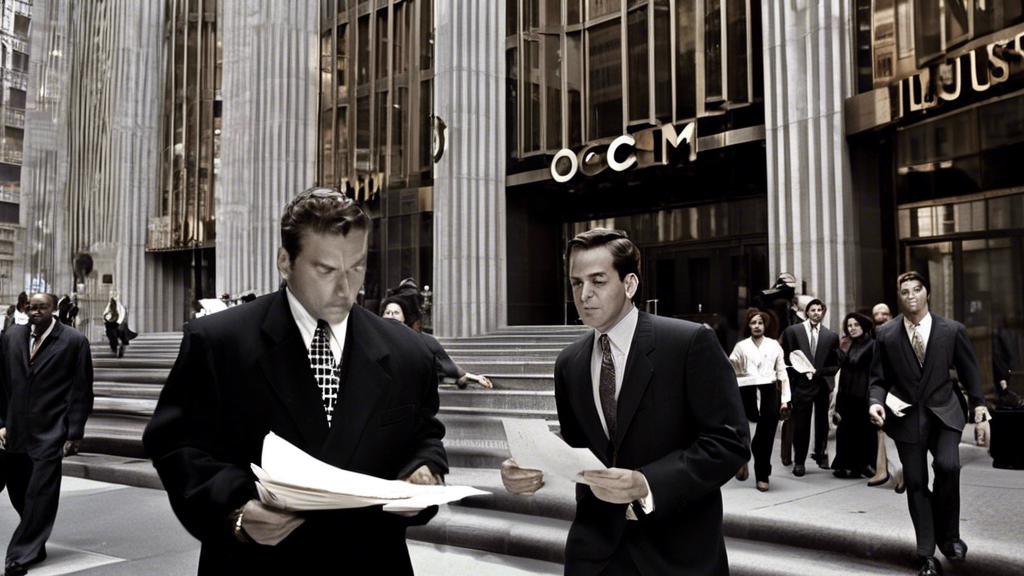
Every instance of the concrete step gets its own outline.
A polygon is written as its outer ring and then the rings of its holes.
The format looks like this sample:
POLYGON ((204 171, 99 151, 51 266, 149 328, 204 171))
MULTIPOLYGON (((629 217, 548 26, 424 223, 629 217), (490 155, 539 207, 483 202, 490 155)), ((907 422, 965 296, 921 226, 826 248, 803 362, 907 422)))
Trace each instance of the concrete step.
POLYGON ((147 355, 134 355, 118 358, 112 356, 104 357, 93 357, 93 364, 94 370, 99 369, 162 369, 168 371, 172 368, 176 358, 176 354, 173 356, 166 356, 162 357, 147 355))
POLYGON ((551 412, 556 410, 553 390, 490 390, 477 388, 462 390, 443 387, 440 391, 441 405, 445 408, 475 408, 487 411, 506 410, 528 412, 551 412))
POLYGON ((554 377, 553 372, 545 374, 487 374, 495 389, 500 390, 554 390, 554 377))
POLYGON ((163 385, 166 381, 169 371, 168 369, 159 369, 141 368, 137 369, 123 368, 100 368, 94 370, 94 382, 115 382, 133 384, 158 384, 163 385))
POLYGON ((482 358, 456 361, 463 370, 476 374, 490 375, 495 374, 540 374, 553 373, 554 367, 554 359, 535 361, 515 360, 495 360, 482 358))

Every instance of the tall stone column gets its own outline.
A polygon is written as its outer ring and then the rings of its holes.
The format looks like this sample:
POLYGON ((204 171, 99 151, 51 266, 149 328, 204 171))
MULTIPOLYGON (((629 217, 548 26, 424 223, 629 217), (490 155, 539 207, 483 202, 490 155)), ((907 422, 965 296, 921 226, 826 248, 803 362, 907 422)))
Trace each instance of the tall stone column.
POLYGON ((318 86, 318 54, 319 0, 237 0, 219 3, 223 48, 221 160, 215 195, 217 227, 216 264, 216 291, 234 294, 249 288, 263 294, 278 289, 279 279, 276 262, 282 208, 290 198, 315 183, 318 86))
POLYGON ((857 242, 856 212, 843 119, 843 102, 853 92, 853 66, 850 40, 852 20, 851 3, 845 0, 762 0, 764 50, 770 268, 773 275, 789 271, 806 284, 807 292, 823 300, 830 310, 825 322, 837 329, 844 314, 858 306, 860 265, 856 256, 857 242))
POLYGON ((446 151, 434 169, 434 292, 433 321, 436 334, 444 336, 467 336, 489 332, 507 323, 505 180, 505 78, 504 45, 505 1, 483 2, 479 0, 435 0, 435 114, 447 124, 446 151))

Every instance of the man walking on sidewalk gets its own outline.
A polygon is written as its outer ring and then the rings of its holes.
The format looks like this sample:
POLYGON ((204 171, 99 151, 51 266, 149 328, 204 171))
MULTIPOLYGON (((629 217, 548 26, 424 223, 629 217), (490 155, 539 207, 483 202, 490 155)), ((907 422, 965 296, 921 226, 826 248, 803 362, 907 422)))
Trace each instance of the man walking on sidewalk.
POLYGON ((839 366, 838 348, 839 336, 821 324, 826 311, 825 304, 821 300, 815 299, 809 302, 805 309, 807 321, 787 328, 782 335, 781 342, 788 365, 794 365, 790 355, 799 350, 813 366, 815 371, 811 374, 804 374, 792 369, 788 369, 792 396, 792 415, 794 434, 794 475, 799 477, 805 475, 805 462, 810 442, 812 411, 815 431, 812 459, 823 469, 828 469, 827 438, 829 429, 828 418, 830 387, 825 378, 836 374, 839 366))
MULTIPOLYGON (((593 229, 570 240, 567 251, 574 302, 583 322, 594 329, 561 353, 555 365, 555 395, 562 437, 570 446, 589 448, 609 469, 584 472, 583 484, 577 484, 577 507, 565 548, 565 574, 574 576, 667 575, 727 575, 728 563, 723 533, 721 488, 749 458, 749 432, 733 370, 713 332, 699 324, 640 313, 633 304, 639 285, 640 252, 621 230, 593 229)), ((502 479, 510 493, 531 494, 542 485, 541 471, 519 469, 510 459, 502 467, 502 479)))
POLYGON ((910 514, 915 528, 918 554, 921 564, 919 576, 941 576, 943 570, 933 554, 937 543, 941 552, 952 561, 965 560, 967 548, 959 533, 959 487, 960 465, 958 448, 966 421, 962 397, 950 377, 950 369, 954 368, 968 394, 976 422, 986 421, 989 416, 983 400, 978 366, 964 325, 929 312, 930 290, 926 279, 912 270, 898 277, 900 315, 880 328, 870 374, 870 416, 895 442, 904 470, 910 514), (934 490, 928 490, 927 452, 934 456, 934 490), (901 408, 897 400, 910 405, 901 408))
POLYGON ((5 565, 5 576, 21 576, 27 572, 26 566, 42 561, 46 556, 45 544, 52 530, 57 511, 60 491, 62 457, 77 453, 93 403, 93 371, 89 341, 80 333, 52 318, 58 299, 52 294, 34 294, 28 303, 29 324, 13 326, 0 338, 0 379, 4 392, 0 397, 0 437, 6 448, 5 471, 11 502, 21 518, 8 547, 5 565))

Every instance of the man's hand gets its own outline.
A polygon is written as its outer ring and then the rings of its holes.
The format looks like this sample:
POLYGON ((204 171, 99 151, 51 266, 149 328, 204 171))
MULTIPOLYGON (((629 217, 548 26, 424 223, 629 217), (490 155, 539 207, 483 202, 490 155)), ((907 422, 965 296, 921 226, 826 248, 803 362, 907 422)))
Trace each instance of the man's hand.
POLYGON ((402 480, 412 484, 425 485, 434 485, 441 484, 441 479, 433 474, 427 465, 425 464, 419 467, 411 474, 402 480))
POLYGON ((502 481, 508 492, 520 496, 532 496, 544 485, 543 478, 543 472, 535 469, 525 469, 518 467, 514 459, 511 458, 504 461, 501 466, 501 473, 502 481))
POLYGON ((259 499, 252 499, 244 506, 242 514, 242 527, 246 535, 252 540, 262 545, 275 546, 283 540, 305 521, 305 519, 293 513, 280 510, 266 506, 259 499))
POLYGON ((986 406, 977 406, 974 410, 974 423, 980 423, 988 421, 992 419, 992 417, 988 410, 986 406))
POLYGON ((71 456, 78 453, 80 449, 81 441, 80 439, 78 440, 68 440, 64 443, 63 450, 63 457, 71 456))
POLYGON ((881 428, 884 424, 885 418, 885 412, 883 406, 879 404, 874 404, 869 407, 869 416, 872 423, 881 428))
POLYGON ((649 490, 643 474, 638 471, 616 468, 611 468, 606 470, 583 471, 583 483, 589 485, 595 496, 604 501, 615 504, 627 504, 648 496, 649 490))
POLYGON ((0 428, 0 446, 6 448, 7 438, 7 429, 7 427, 0 428))

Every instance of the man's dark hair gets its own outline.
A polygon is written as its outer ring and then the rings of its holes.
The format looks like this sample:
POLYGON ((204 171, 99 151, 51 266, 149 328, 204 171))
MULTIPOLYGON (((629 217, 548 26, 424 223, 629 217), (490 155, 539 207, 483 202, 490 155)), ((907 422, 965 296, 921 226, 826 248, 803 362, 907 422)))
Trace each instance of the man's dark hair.
POLYGON ((361 208, 352 199, 335 189, 324 187, 315 187, 306 190, 292 199, 285 208, 281 221, 281 237, 282 245, 288 254, 290 261, 294 262, 301 250, 301 241, 303 233, 309 233, 346 236, 353 230, 367 230, 369 222, 368 218, 361 208))
POLYGON ((809 310, 809 308, 815 305, 819 305, 822 307, 823 315, 827 312, 827 308, 824 303, 824 302, 819 299, 812 299, 805 307, 804 311, 806 314, 809 310))
POLYGON ((57 307, 58 299, 56 295, 51 293, 41 292, 37 292, 32 294, 34 295, 32 296, 39 295, 47 296, 50 301, 52 306, 55 308, 57 307))
MULTIPOLYGON (((569 241, 566 248, 566 262, 570 263, 573 250, 577 248, 587 250, 606 246, 613 258, 613 266, 618 273, 621 281, 630 273, 637 276, 638 281, 640 276, 640 251, 630 239, 625 231, 602 228, 595 228, 579 234, 569 241)), ((633 297, 634 304, 639 302, 641 292, 639 286, 633 297)))
POLYGON ((920 281, 930 298, 931 291, 928 281, 924 277, 924 276, 915 271, 910 270, 900 275, 897 280, 897 293, 901 288, 903 283, 914 280, 920 281))

